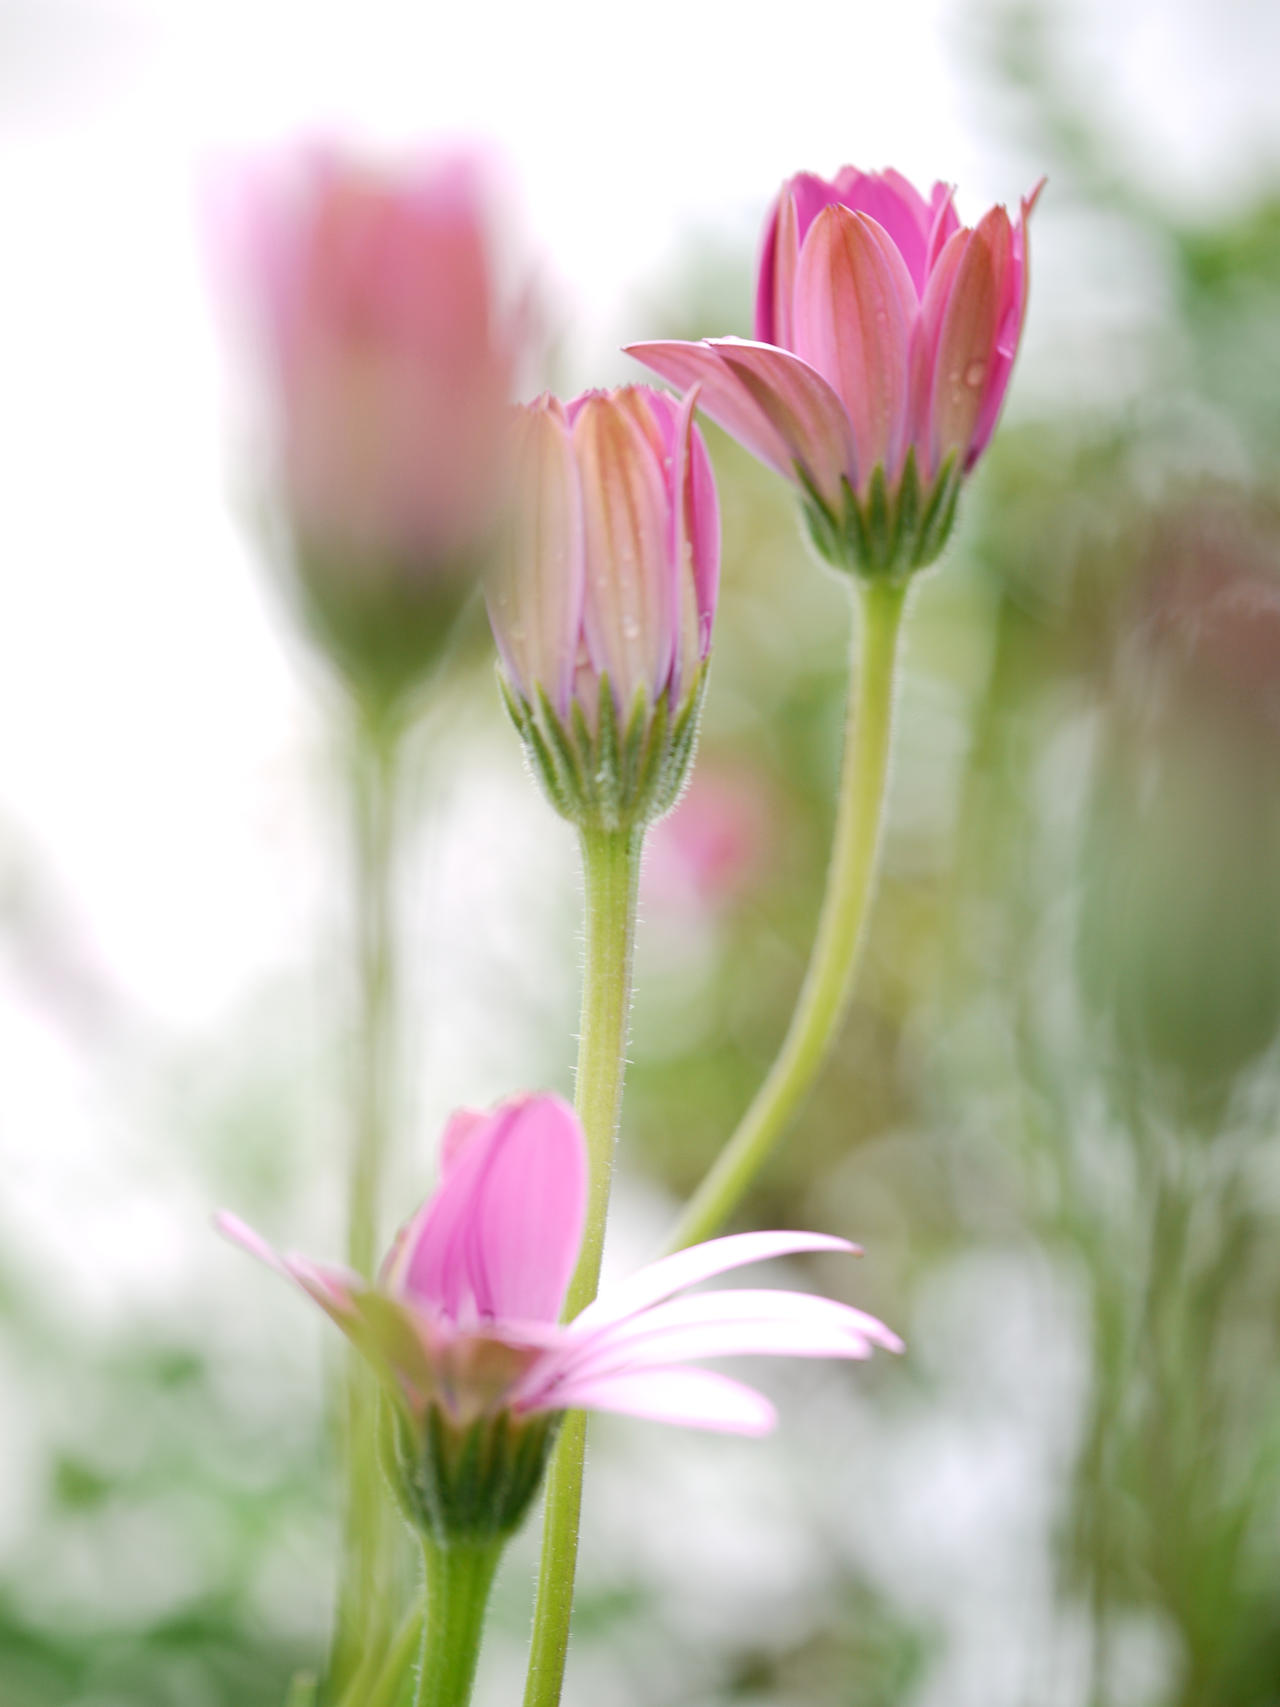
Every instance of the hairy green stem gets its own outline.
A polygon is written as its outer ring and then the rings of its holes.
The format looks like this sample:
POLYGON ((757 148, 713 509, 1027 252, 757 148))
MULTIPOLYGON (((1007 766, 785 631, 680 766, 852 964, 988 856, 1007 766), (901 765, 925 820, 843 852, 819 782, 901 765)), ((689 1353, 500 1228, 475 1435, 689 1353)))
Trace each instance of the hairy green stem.
POLYGON ((874 885, 889 761, 897 649, 906 597, 904 585, 880 581, 859 582, 861 617, 855 632, 856 659, 849 693, 844 754, 836 827, 822 910, 805 980, 781 1050, 739 1126, 685 1209, 670 1245, 675 1250, 713 1236, 735 1209, 815 1079, 842 1018, 850 994, 874 885))
POLYGON ((424 1541, 427 1593, 421 1667, 414 1699, 415 1707, 469 1707, 489 1595, 502 1548, 501 1539, 438 1546, 424 1541))
MULTIPOLYGON (((585 1232, 579 1260, 566 1298, 565 1318, 573 1318, 594 1298, 598 1285, 624 1076, 642 830, 627 831, 583 830, 582 849, 586 906, 586 949, 575 1103, 585 1134, 590 1160, 590 1180, 585 1232)), ((548 1474, 545 1497, 543 1543, 524 1707, 557 1707, 561 1694, 568 1644, 576 1566, 587 1418, 579 1411, 566 1416, 548 1474)))

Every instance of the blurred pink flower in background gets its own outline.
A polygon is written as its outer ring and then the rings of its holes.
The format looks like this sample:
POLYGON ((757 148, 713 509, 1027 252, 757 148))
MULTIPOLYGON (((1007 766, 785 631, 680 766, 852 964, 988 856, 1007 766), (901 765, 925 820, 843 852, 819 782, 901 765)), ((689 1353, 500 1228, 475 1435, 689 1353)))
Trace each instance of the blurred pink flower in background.
POLYGON ((709 764, 704 760, 673 812, 656 827, 648 845, 642 879, 644 898, 661 912, 696 918, 725 912, 743 898, 761 878, 775 855, 777 803, 763 774, 743 765, 709 764))
POLYGON ((825 511, 838 538, 850 525, 893 530, 898 519, 847 514, 874 501, 877 481, 890 507, 907 470, 919 487, 914 506, 938 498, 932 532, 913 515, 901 520, 909 536, 862 548, 862 557, 899 546, 904 568, 916 567, 942 547, 959 476, 970 469, 993 435, 1021 334, 1027 294, 1026 222, 1039 190, 1024 200, 1016 223, 997 205, 973 229, 960 225, 949 187, 937 183, 927 199, 896 171, 868 174, 846 166, 830 181, 802 172, 784 184, 767 222, 758 276, 755 343, 735 338, 632 344, 628 351, 677 387, 701 386, 700 406, 759 459, 793 480, 825 511))
POLYGON ((707 1429, 758 1435, 774 1425, 773 1409, 759 1393, 725 1376, 688 1366, 690 1360, 748 1353, 866 1359, 876 1346, 899 1351, 901 1343, 880 1321, 840 1302, 791 1291, 731 1289, 675 1297, 697 1282, 747 1264, 799 1251, 854 1251, 846 1240, 814 1233, 760 1231, 717 1239, 664 1258, 612 1287, 566 1326, 558 1320, 582 1238, 587 1162, 581 1127, 572 1108, 553 1094, 516 1097, 488 1112, 455 1113, 443 1136, 441 1184, 399 1236, 375 1286, 348 1271, 274 1253, 236 1218, 221 1217, 223 1231, 303 1287, 368 1357, 416 1427, 434 1409, 454 1428, 507 1412, 514 1420, 574 1408, 614 1411, 707 1429))
POLYGON ((291 552, 316 636, 358 685, 393 698, 434 660, 449 623, 489 554, 505 500, 509 399, 529 327, 528 301, 504 296, 491 170, 483 157, 461 153, 392 172, 316 148, 221 176, 212 199, 216 264, 247 327, 267 417, 271 472, 288 524, 291 552))

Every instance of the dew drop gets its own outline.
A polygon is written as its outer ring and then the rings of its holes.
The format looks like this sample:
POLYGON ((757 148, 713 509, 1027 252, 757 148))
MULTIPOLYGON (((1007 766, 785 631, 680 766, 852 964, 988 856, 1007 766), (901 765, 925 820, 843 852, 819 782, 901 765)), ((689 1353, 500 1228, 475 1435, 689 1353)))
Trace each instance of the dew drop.
POLYGON ((964 372, 964 384, 971 388, 977 388, 982 384, 986 373, 986 362, 980 359, 975 359, 969 363, 964 372))

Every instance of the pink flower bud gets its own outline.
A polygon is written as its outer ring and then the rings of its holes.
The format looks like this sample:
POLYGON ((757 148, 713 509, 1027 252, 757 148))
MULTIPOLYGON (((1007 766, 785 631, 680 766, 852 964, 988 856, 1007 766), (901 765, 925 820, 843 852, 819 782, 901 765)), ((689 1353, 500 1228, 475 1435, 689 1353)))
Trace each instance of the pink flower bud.
POLYGON ((332 153, 314 152, 241 176, 224 201, 221 235, 257 354, 275 475, 313 626, 347 672, 357 678, 410 677, 437 652, 443 627, 471 586, 487 550, 505 483, 503 455, 508 397, 519 344, 519 317, 501 307, 480 162, 465 157, 386 175, 332 153))
POLYGON ((513 519, 490 597, 490 613, 502 658, 510 708, 555 805, 570 818, 615 823, 651 818, 671 804, 689 761, 718 591, 719 515, 713 475, 704 442, 692 422, 695 393, 684 402, 647 387, 625 387, 613 392, 588 392, 566 406, 548 395, 522 410, 516 426, 513 519))
POLYGON ((866 174, 847 166, 831 181, 801 173, 784 185, 767 221, 758 279, 755 342, 726 338, 693 343, 659 342, 628 346, 631 352, 673 384, 701 386, 701 407, 761 460, 798 483, 806 496, 815 543, 830 562, 872 574, 905 574, 936 558, 949 532, 960 478, 972 468, 994 431, 1021 334, 1027 292, 1026 221, 1040 190, 1024 200, 1016 225, 1002 206, 994 208, 972 229, 960 226, 949 188, 937 183, 927 200, 899 173, 866 174))

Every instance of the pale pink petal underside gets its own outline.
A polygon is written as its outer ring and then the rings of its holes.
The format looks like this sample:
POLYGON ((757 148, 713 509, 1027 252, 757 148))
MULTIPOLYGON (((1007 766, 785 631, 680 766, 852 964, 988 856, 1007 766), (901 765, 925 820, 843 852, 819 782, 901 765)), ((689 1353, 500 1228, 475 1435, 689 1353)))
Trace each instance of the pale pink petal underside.
POLYGON ((842 477, 853 482, 858 466, 848 411, 830 383, 800 356, 762 344, 727 338, 711 343, 727 369, 767 417, 787 448, 789 460, 785 472, 794 478, 798 466, 830 507, 839 511, 843 503, 842 477))
POLYGON ((568 426, 558 402, 549 398, 520 412, 515 429, 515 493, 512 524, 505 539, 503 555, 488 596, 492 626, 507 672, 522 695, 532 701, 540 685, 561 716, 567 712, 576 661, 584 598, 584 537, 581 487, 568 426))
POLYGON ((556 1395, 556 1407, 616 1412, 682 1426, 750 1436, 764 1435, 776 1425, 776 1413, 771 1403, 753 1389, 720 1374, 699 1369, 676 1368, 610 1375, 569 1385, 556 1395))
POLYGON ((677 1292, 716 1275, 752 1263, 803 1252, 834 1251, 860 1255, 858 1246, 838 1237, 811 1232, 765 1231, 730 1235, 693 1246, 656 1261, 612 1286, 573 1320, 574 1334, 626 1319, 677 1292))
POLYGON ((700 387, 701 410, 767 466, 790 478, 793 473, 793 457, 790 449, 758 405, 721 360, 718 351, 709 344, 674 341, 652 341, 625 346, 625 351, 682 392, 697 383, 700 387))

